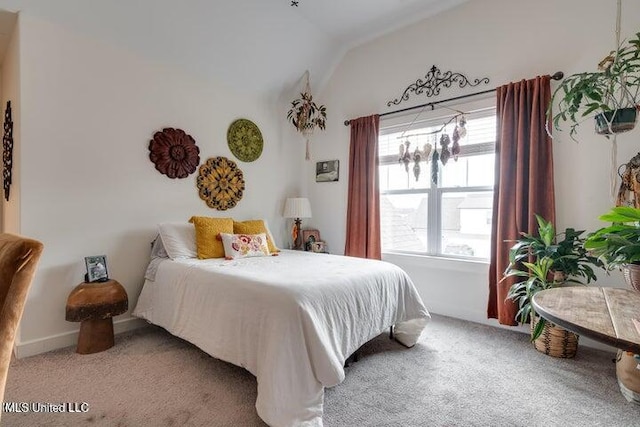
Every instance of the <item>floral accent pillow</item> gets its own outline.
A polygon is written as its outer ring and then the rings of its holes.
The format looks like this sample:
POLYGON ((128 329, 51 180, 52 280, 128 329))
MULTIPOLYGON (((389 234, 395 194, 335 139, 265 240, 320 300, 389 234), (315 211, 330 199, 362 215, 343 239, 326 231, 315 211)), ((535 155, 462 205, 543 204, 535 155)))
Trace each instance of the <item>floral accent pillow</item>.
POLYGON ((265 233, 255 234, 236 234, 220 233, 224 249, 226 259, 235 259, 248 257, 269 256, 270 254, 265 233))
POLYGON ((266 220, 261 219, 257 220, 248 220, 240 222, 234 220, 233 225, 233 234, 257 234, 264 233, 266 234, 267 242, 270 253, 276 253, 280 251, 275 244, 273 237, 268 227, 266 220))

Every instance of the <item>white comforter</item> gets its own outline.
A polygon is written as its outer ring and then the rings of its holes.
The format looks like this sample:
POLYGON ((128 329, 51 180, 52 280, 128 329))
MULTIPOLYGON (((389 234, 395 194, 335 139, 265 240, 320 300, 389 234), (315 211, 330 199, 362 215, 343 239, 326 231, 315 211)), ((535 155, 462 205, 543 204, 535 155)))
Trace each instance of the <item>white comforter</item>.
POLYGON ((154 281, 146 281, 133 314, 145 319, 194 344, 212 356, 243 367, 256 376, 258 385, 257 410, 260 417, 271 426, 322 426, 324 388, 337 385, 344 380, 344 361, 359 347, 395 324, 395 338, 409 347, 416 343, 430 316, 409 277, 403 270, 390 263, 342 256, 291 251, 283 251, 279 256, 226 260, 222 259, 202 260, 191 259, 160 262, 154 281))

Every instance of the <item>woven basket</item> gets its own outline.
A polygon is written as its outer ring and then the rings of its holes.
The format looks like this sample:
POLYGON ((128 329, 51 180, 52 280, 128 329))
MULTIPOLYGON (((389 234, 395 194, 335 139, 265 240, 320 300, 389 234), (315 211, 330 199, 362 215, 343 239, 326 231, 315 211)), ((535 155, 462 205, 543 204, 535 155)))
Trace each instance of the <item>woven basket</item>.
POLYGON ((616 374, 621 393, 630 402, 640 405, 640 371, 637 367, 639 363, 632 353, 625 352, 621 350, 618 350, 616 361, 616 374))
POLYGON ((623 276, 627 284, 637 291, 640 291, 640 265, 634 264, 627 264, 622 267, 623 276))
MULTIPOLYGON (((533 343, 535 348, 539 351, 553 357, 564 358, 574 358, 577 352, 579 336, 573 333, 555 325, 546 320, 542 333, 533 343)), ((531 323, 531 328, 532 332, 539 320, 539 317, 535 317, 531 323)))

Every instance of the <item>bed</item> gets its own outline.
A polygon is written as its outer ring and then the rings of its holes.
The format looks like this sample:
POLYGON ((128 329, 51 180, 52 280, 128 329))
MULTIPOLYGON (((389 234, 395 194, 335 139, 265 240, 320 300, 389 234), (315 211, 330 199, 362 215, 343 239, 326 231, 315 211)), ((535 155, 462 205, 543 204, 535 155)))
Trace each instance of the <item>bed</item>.
POLYGON ((222 258, 201 260, 193 258, 177 259, 154 257, 133 314, 165 329, 174 335, 193 343, 211 356, 245 368, 257 377, 258 389, 256 408, 259 416, 270 426, 322 426, 324 388, 337 385, 345 379, 344 365, 347 358, 365 343, 394 326, 394 338, 409 348, 416 343, 430 316, 408 275, 398 267, 386 262, 326 254, 282 250, 279 255, 229 260, 222 258))

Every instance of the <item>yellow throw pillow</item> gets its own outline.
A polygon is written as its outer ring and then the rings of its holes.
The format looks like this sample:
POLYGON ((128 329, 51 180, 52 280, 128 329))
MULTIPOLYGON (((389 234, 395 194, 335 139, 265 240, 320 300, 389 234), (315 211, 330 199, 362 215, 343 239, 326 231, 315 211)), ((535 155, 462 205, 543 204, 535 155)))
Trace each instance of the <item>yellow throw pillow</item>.
POLYGON ((263 220, 248 220, 240 222, 234 221, 233 224, 233 233, 236 234, 249 234, 249 235, 265 233, 267 237, 267 243, 270 253, 275 253, 280 252, 276 245, 271 234, 263 220))
POLYGON ((194 224, 195 228, 197 256, 199 259, 220 258, 225 257, 224 247, 219 233, 226 233, 233 234, 233 218, 224 218, 202 217, 194 216, 188 221, 194 224))

